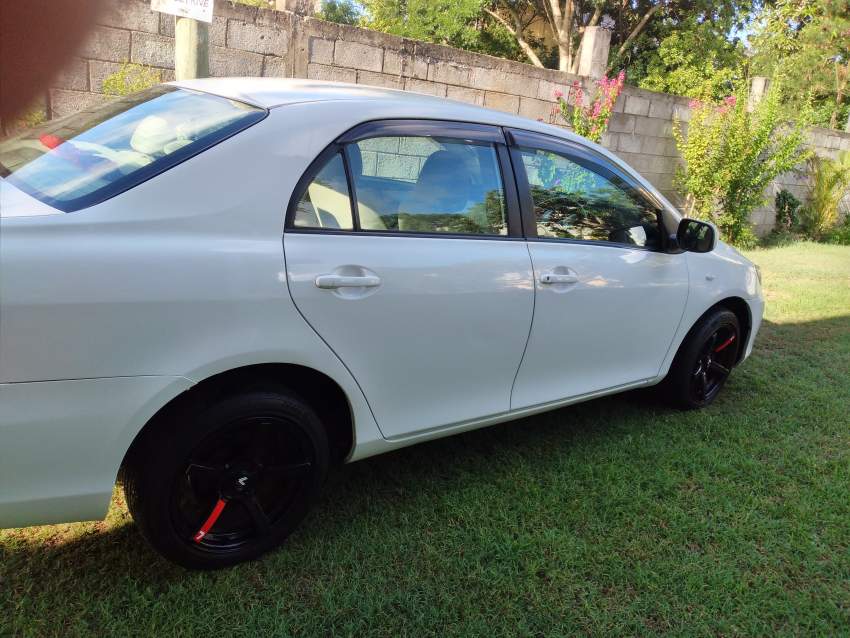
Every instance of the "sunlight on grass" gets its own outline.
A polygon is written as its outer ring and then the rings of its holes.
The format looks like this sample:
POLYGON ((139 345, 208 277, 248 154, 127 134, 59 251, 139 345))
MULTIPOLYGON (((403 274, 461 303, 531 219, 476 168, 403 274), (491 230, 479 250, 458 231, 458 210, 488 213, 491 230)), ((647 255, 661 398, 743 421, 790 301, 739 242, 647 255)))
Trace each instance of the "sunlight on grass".
POLYGON ((716 404, 703 412, 670 411, 638 393, 609 398, 396 452, 339 469, 331 477, 322 503, 285 547, 262 560, 218 573, 189 573, 160 560, 137 535, 118 490, 105 522, 0 531, 0 636, 258 635, 613 635, 830 635, 847 634, 850 618, 850 247, 805 244, 748 253, 761 266, 769 304, 765 323, 751 359, 738 369, 716 404))

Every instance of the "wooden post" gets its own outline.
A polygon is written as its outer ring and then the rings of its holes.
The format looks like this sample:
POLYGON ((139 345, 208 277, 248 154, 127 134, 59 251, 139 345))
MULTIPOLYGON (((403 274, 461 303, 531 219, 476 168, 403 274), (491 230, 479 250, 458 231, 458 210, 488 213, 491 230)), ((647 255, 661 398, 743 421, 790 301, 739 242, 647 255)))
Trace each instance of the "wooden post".
POLYGON ((204 22, 184 17, 175 17, 175 79, 182 80, 209 77, 209 25, 204 22))

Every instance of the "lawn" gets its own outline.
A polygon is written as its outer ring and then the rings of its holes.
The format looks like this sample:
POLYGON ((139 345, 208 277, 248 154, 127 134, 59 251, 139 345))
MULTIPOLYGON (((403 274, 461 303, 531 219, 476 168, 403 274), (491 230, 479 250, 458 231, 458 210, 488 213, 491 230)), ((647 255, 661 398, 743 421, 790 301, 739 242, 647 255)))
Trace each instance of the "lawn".
POLYGON ((137 535, 118 491, 106 522, 0 531, 0 635, 256 635, 494 636, 675 634, 686 635, 850 634, 850 248, 805 244, 751 253, 761 267, 768 301, 766 321, 751 359, 736 371, 714 407, 685 414, 659 406, 636 394, 609 398, 411 448, 334 471, 321 504, 285 547, 258 562, 218 573, 189 573, 160 560, 137 535))

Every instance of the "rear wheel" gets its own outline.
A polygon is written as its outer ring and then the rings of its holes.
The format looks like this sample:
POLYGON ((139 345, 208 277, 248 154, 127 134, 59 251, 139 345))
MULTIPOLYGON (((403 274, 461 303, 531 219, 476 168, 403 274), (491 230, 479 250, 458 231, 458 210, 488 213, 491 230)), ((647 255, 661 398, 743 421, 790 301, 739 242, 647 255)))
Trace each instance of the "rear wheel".
POLYGON ((690 332, 681 346, 662 387, 662 391, 676 406, 686 409, 694 409, 706 406, 715 400, 726 381, 737 360, 740 344, 740 327, 736 315, 727 309, 719 308, 704 317, 690 332))
POLYGON ((281 543, 304 518, 318 494, 328 470, 328 444, 324 429, 312 408, 296 396, 282 389, 261 389, 216 400, 200 410, 182 409, 144 435, 136 446, 124 472, 125 491, 130 511, 144 537, 165 557, 188 568, 208 569, 224 567, 253 558, 281 543))

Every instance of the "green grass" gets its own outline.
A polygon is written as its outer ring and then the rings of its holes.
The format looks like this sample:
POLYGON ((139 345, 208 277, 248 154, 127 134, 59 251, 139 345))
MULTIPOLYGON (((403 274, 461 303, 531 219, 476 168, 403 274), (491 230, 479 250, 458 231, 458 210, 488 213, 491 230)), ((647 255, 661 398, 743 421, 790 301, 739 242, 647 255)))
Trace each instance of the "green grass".
POLYGON ((188 573, 159 559, 137 536, 118 492, 106 522, 0 531, 0 635, 201 635, 205 636, 326 635, 649 635, 850 635, 850 248, 806 244, 751 253, 762 268, 768 301, 767 318, 752 358, 736 371, 715 406, 697 413, 677 413, 632 395, 602 399, 517 422, 422 445, 345 467, 333 473, 322 502, 285 547, 258 562, 218 573, 188 573))

